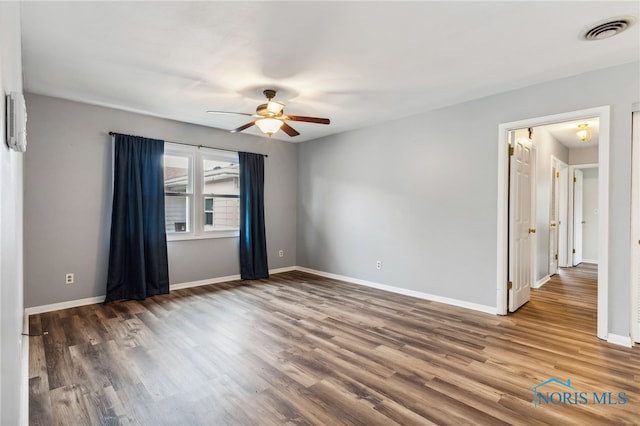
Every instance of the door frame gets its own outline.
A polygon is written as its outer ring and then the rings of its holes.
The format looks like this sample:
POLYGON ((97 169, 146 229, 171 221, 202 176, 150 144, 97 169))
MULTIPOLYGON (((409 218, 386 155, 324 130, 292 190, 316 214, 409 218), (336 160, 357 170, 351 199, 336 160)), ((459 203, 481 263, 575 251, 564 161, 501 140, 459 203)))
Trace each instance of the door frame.
MULTIPOLYGON (((574 186, 572 180, 576 168, 581 170, 586 169, 597 168, 599 173, 599 163, 584 163, 586 164, 574 165, 569 166, 569 198, 568 221, 567 257, 569 267, 573 266, 574 233, 574 229, 575 225, 574 220, 574 186)), ((600 203, 598 206, 598 215, 600 215, 600 203)), ((600 243, 598 243, 598 248, 600 253, 600 243)))
POLYGON ((631 211, 632 216, 631 227, 631 292, 630 296, 631 302, 631 338, 632 342, 640 342, 640 167, 637 167, 640 163, 640 130, 640 103, 633 104, 632 115, 632 188, 631 211))
POLYGON ((609 226, 609 156, 610 134, 610 105, 598 107, 498 124, 498 163, 497 178, 498 182, 497 219, 497 280, 496 284, 497 294, 496 313, 500 315, 507 315, 508 247, 508 143, 507 134, 509 130, 514 130, 525 127, 533 127, 562 122, 595 117, 599 117, 599 147, 598 151, 599 179, 599 246, 601 250, 598 271, 597 312, 597 336, 602 339, 607 340, 608 336, 608 302, 609 226))

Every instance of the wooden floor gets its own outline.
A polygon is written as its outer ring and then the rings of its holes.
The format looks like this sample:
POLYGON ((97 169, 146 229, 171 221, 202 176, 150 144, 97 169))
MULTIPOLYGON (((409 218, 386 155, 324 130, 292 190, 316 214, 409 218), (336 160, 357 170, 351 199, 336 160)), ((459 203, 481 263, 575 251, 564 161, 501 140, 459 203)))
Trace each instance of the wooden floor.
POLYGON ((564 270, 541 289, 532 291, 532 300, 514 315, 500 317, 385 292, 297 272, 279 274, 263 281, 225 283, 181 290, 147 300, 87 306, 30 316, 30 333, 49 331, 48 336, 30 338, 30 425, 70 424, 75 425, 278 425, 285 424, 342 425, 504 424, 537 425, 640 424, 640 350, 618 347, 596 339, 596 269, 584 266, 571 270, 564 270), (626 392, 625 405, 541 404, 534 408, 532 387, 552 378, 570 382, 576 392, 614 392, 626 392))

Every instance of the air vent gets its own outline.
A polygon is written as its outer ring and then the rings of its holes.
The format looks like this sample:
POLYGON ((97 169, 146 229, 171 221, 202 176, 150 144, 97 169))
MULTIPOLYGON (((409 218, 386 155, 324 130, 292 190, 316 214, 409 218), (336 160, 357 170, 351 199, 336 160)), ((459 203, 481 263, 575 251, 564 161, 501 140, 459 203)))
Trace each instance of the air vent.
POLYGON ((601 40, 609 38, 622 32, 634 23, 634 17, 620 17, 618 18, 612 18, 604 22, 600 23, 585 30, 582 34, 582 38, 589 41, 596 40, 601 40))

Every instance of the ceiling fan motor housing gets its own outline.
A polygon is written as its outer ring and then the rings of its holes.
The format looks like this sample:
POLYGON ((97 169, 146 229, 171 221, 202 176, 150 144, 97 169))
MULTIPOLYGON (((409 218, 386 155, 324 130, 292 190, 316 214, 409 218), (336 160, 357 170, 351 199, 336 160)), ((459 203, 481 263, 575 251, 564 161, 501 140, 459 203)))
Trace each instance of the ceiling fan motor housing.
POLYGON ((269 111, 268 107, 268 103, 264 103, 266 104, 260 104, 256 109, 256 113, 261 116, 268 118, 277 118, 282 116, 283 115, 283 111, 281 110, 280 112, 276 113, 269 111))

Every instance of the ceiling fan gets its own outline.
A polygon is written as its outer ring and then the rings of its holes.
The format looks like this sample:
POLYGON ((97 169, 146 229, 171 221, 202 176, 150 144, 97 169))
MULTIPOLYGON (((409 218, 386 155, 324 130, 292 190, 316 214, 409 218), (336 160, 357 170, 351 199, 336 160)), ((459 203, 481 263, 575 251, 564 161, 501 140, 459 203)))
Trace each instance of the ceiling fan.
POLYGON ((232 133, 240 132, 254 125, 258 126, 262 132, 270 136, 277 132, 280 129, 292 138, 301 134, 284 121, 297 121, 329 125, 331 121, 327 118, 322 118, 294 115, 284 115, 284 104, 273 100, 276 94, 276 90, 271 89, 267 89, 263 91, 268 103, 260 104, 256 109, 256 113, 252 114, 248 113, 221 111, 207 111, 208 113, 217 114, 233 114, 249 116, 257 119, 230 131, 232 133))

